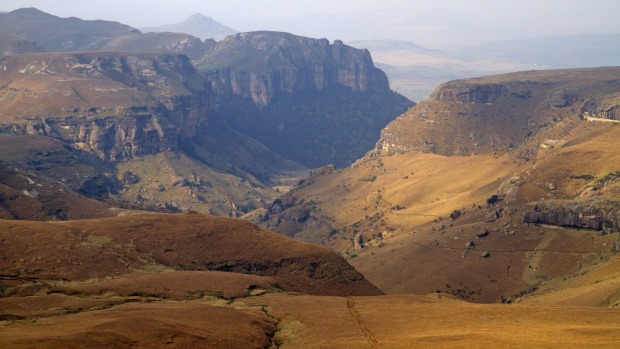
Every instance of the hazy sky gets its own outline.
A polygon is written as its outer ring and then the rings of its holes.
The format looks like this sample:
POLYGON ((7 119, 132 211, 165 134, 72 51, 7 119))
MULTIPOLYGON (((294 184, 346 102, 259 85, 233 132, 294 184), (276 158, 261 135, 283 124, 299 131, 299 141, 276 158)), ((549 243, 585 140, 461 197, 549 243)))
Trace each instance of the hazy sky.
POLYGON ((83 0, 0 0, 0 11, 9 11, 23 7, 36 7, 41 10, 62 17, 74 16, 84 19, 101 19, 118 21, 136 27, 153 26, 178 22, 195 13, 201 13, 239 31, 266 30, 288 31, 299 35, 346 40, 391 39, 406 40, 429 46, 480 43, 484 41, 579 33, 620 33, 620 21, 616 18, 620 12, 620 1, 616 0, 294 0, 201 0, 108 0, 95 2, 83 0))

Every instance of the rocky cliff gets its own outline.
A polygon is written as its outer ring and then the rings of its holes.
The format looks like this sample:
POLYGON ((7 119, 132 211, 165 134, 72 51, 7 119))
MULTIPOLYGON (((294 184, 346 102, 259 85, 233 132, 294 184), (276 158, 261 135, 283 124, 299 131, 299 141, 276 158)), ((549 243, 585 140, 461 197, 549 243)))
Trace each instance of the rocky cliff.
POLYGON ((615 121, 620 121, 620 93, 618 93, 613 95, 601 98, 587 98, 582 104, 580 108, 580 113, 585 117, 590 117, 615 121))
POLYGON ((532 210, 526 212, 524 216, 524 221, 528 223, 548 224, 569 227, 585 228, 608 232, 612 231, 616 232, 620 232, 620 206, 618 202, 598 199, 600 200, 584 200, 569 202, 545 202, 536 204, 532 210))
POLYGON ((330 163, 340 166, 349 164, 372 148, 384 126, 412 105, 411 101, 391 91, 385 74, 375 67, 368 51, 351 48, 337 40, 332 43, 325 39, 312 39, 279 32, 250 32, 230 36, 216 45, 201 58, 195 61, 198 69, 203 71, 217 97, 216 107, 212 115, 239 132, 257 140, 282 156, 309 167, 318 167, 330 163))
POLYGON ((102 159, 113 161, 120 161, 175 148, 178 136, 195 137, 197 129, 208 123, 209 91, 200 75, 185 56, 144 54, 134 55, 82 53, 78 54, 45 54, 9 57, 0 60, 0 66, 6 72, 2 77, 4 87, 0 92, 2 123, 1 129, 4 133, 48 135, 65 141, 78 148, 92 152, 102 159))
MULTIPOLYGON (((223 215, 240 215, 263 204, 264 198, 276 194, 266 186, 284 171, 301 171, 302 167, 279 156, 254 140, 211 118, 214 100, 209 84, 184 55, 133 53, 47 53, 0 57, 0 133, 39 136, 21 138, 28 149, 10 163, 62 183, 70 188, 95 197, 110 199, 130 208, 182 211, 190 210, 223 215), (41 139, 59 139, 66 149, 52 153, 41 139)), ((12 152, 8 142, 0 144, 8 152, 12 152)))
POLYGON ((197 60, 196 65, 199 70, 204 71, 214 90, 219 93, 232 93, 251 98, 257 106, 263 107, 271 102, 275 95, 285 92, 290 93, 311 90, 324 90, 332 87, 343 86, 355 91, 382 90, 389 89, 386 75, 380 70, 374 67, 372 59, 368 50, 355 49, 337 40, 331 45, 327 39, 314 39, 276 32, 248 32, 230 36, 220 42, 202 58, 197 60))

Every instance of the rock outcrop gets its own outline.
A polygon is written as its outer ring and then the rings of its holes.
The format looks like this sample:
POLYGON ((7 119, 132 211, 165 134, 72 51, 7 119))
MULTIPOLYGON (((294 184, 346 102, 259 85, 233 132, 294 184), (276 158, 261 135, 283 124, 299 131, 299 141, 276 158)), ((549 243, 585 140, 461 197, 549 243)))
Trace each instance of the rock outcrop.
POLYGON ((580 113, 585 117, 591 117, 603 119, 610 120, 620 121, 620 103, 616 102, 618 101, 617 97, 620 97, 620 94, 618 94, 612 98, 600 100, 596 98, 589 98, 585 100, 582 104, 580 108, 580 113))
POLYGON ((603 200, 582 200, 574 202, 548 203, 537 203, 531 211, 527 211, 524 216, 524 222, 531 223, 547 224, 570 227, 584 228, 610 232, 611 231, 620 232, 620 203, 603 200))
POLYGON ((460 86, 456 84, 444 84, 438 88, 433 92, 432 97, 440 101, 447 102, 472 103, 479 103, 486 104, 495 102, 497 99, 508 91, 508 86, 499 84, 464 85, 460 86))
POLYGON ((265 196, 274 194, 263 184, 268 184, 284 171, 301 171, 303 167, 284 159, 254 140, 233 130, 222 122, 211 118, 214 100, 208 83, 184 55, 131 53, 47 53, 0 57, 0 133, 16 135, 35 135, 39 137, 24 137, 30 150, 13 159, 13 163, 29 170, 42 171, 47 176, 89 196, 115 200, 121 205, 132 208, 180 211, 193 210, 221 215, 239 215, 262 205, 265 196), (60 140, 70 154, 37 155, 50 153, 40 140, 49 137, 60 140), (185 186, 178 186, 177 177, 200 178, 185 186), (62 168, 57 164, 66 161, 62 168))

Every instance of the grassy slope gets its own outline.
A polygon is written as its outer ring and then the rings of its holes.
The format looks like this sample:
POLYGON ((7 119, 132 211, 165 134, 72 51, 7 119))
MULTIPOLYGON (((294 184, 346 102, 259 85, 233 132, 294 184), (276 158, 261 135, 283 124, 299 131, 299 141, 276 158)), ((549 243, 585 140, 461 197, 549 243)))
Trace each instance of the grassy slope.
MULTIPOLYGON (((350 257, 354 266, 386 293, 428 293, 437 291, 454 294, 469 300, 492 303, 509 297, 513 300, 538 288, 545 289, 559 284, 595 267, 603 267, 614 253, 620 238, 617 234, 601 235, 594 231, 524 224, 524 215, 538 202, 553 204, 573 202, 577 198, 586 205, 597 202, 617 202, 619 182, 614 174, 619 170, 620 156, 617 151, 620 128, 617 124, 583 121, 578 115, 579 100, 565 108, 549 108, 544 103, 555 89, 573 89, 581 99, 593 96, 604 99, 615 94, 614 82, 606 79, 619 73, 617 68, 511 74, 448 84, 453 88, 520 80, 532 85, 532 96, 523 102, 527 107, 513 110, 508 114, 485 112, 505 110, 519 98, 512 95, 491 104, 425 102, 415 107, 384 130, 405 138, 392 141, 410 145, 415 140, 434 139, 442 153, 450 154, 459 146, 467 147, 468 127, 478 130, 476 121, 489 127, 477 139, 480 144, 477 156, 446 156, 414 152, 368 156, 349 168, 310 178, 307 184, 282 199, 291 212, 306 210, 310 215, 301 223, 285 210, 284 214, 274 214, 264 225, 300 239, 324 244, 350 257), (535 131, 516 144, 517 148, 507 152, 495 147, 493 137, 530 130, 535 131), (522 130, 492 124, 503 117, 511 126, 520 112, 529 121, 522 130), (486 204, 493 194, 504 198, 495 207, 486 204), (445 135, 453 130, 454 122, 463 128, 457 136, 445 135), (353 238, 362 239, 365 250, 356 250, 353 238), (455 209, 461 212, 461 218, 452 220, 448 217, 455 209), (429 124, 419 118, 428 109, 427 118, 438 122, 429 124), (468 241, 475 242, 476 248, 468 251, 465 246, 468 241), (484 228, 489 232, 487 237, 476 237, 484 228), (470 115, 474 120, 473 125, 466 125, 470 115), (490 258, 481 257, 484 251, 490 252, 490 258), (424 131, 414 128, 426 124, 424 131)), ((613 291, 610 299, 600 300, 600 304, 613 304, 618 301, 613 291)))
POLYGON ((277 276, 285 289, 320 294, 380 294, 378 290, 364 279, 340 257, 326 248, 289 239, 278 234, 262 230, 247 222, 203 215, 196 213, 179 215, 155 214, 125 215, 114 218, 61 222, 0 221, 0 233, 5 242, 0 248, 5 258, 0 263, 4 274, 22 280, 26 279, 39 280, 45 284, 46 280, 85 280, 93 278, 120 277, 136 271, 146 271, 163 267, 179 270, 220 270, 267 276, 277 276), (63 250, 62 256, 58 256, 57 247, 63 250))
MULTIPOLYGON (((620 338, 620 313, 600 308, 511 305, 488 305, 472 304, 450 299, 444 295, 434 298, 422 296, 324 297, 269 292, 262 295, 246 296, 230 300, 207 296, 188 300, 133 297, 115 300, 121 304, 109 304, 102 309, 69 308, 73 306, 96 306, 92 299, 86 300, 82 297, 53 295, 24 299, 22 304, 29 304, 31 313, 47 306, 65 306, 67 314, 46 316, 35 321, 13 320, 4 321, 0 331, 0 345, 21 348, 32 346, 44 348, 68 347, 133 347, 144 348, 158 346, 207 348, 264 348, 272 345, 281 348, 405 348, 418 347, 449 348, 462 347, 563 348, 570 347, 615 348, 620 338)), ((112 301, 109 295, 98 298, 112 301)))
POLYGON ((269 295, 262 299, 251 301, 255 304, 269 304, 271 314, 281 319, 276 337, 283 343, 282 348, 357 348, 361 347, 380 348, 398 348, 427 347, 440 348, 471 347, 494 348, 498 347, 529 348, 535 347, 556 348, 577 347, 612 348, 620 338, 618 332, 619 312, 602 309, 511 305, 481 305, 452 300, 415 296, 393 296, 344 298, 269 295))

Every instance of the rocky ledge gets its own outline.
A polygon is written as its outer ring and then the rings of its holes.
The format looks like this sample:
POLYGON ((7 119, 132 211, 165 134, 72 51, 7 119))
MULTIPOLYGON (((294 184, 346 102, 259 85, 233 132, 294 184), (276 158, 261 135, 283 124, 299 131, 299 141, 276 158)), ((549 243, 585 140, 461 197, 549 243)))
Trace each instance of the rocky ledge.
POLYGON ((582 104, 580 108, 580 113, 587 117, 591 117, 603 119, 610 120, 620 121, 620 105, 617 101, 620 96, 614 96, 614 99, 609 98, 605 99, 589 98, 585 100, 582 104))
POLYGON ((523 220, 527 223, 547 224, 570 227, 585 228, 608 232, 620 232, 620 203, 615 201, 593 200, 582 201, 537 203, 532 210, 526 212, 523 220))
POLYGON ((507 85, 495 84, 469 85, 470 86, 445 84, 441 86, 432 93, 432 97, 440 101, 445 102, 474 103, 480 103, 485 104, 494 102, 501 96, 507 92, 507 85))

